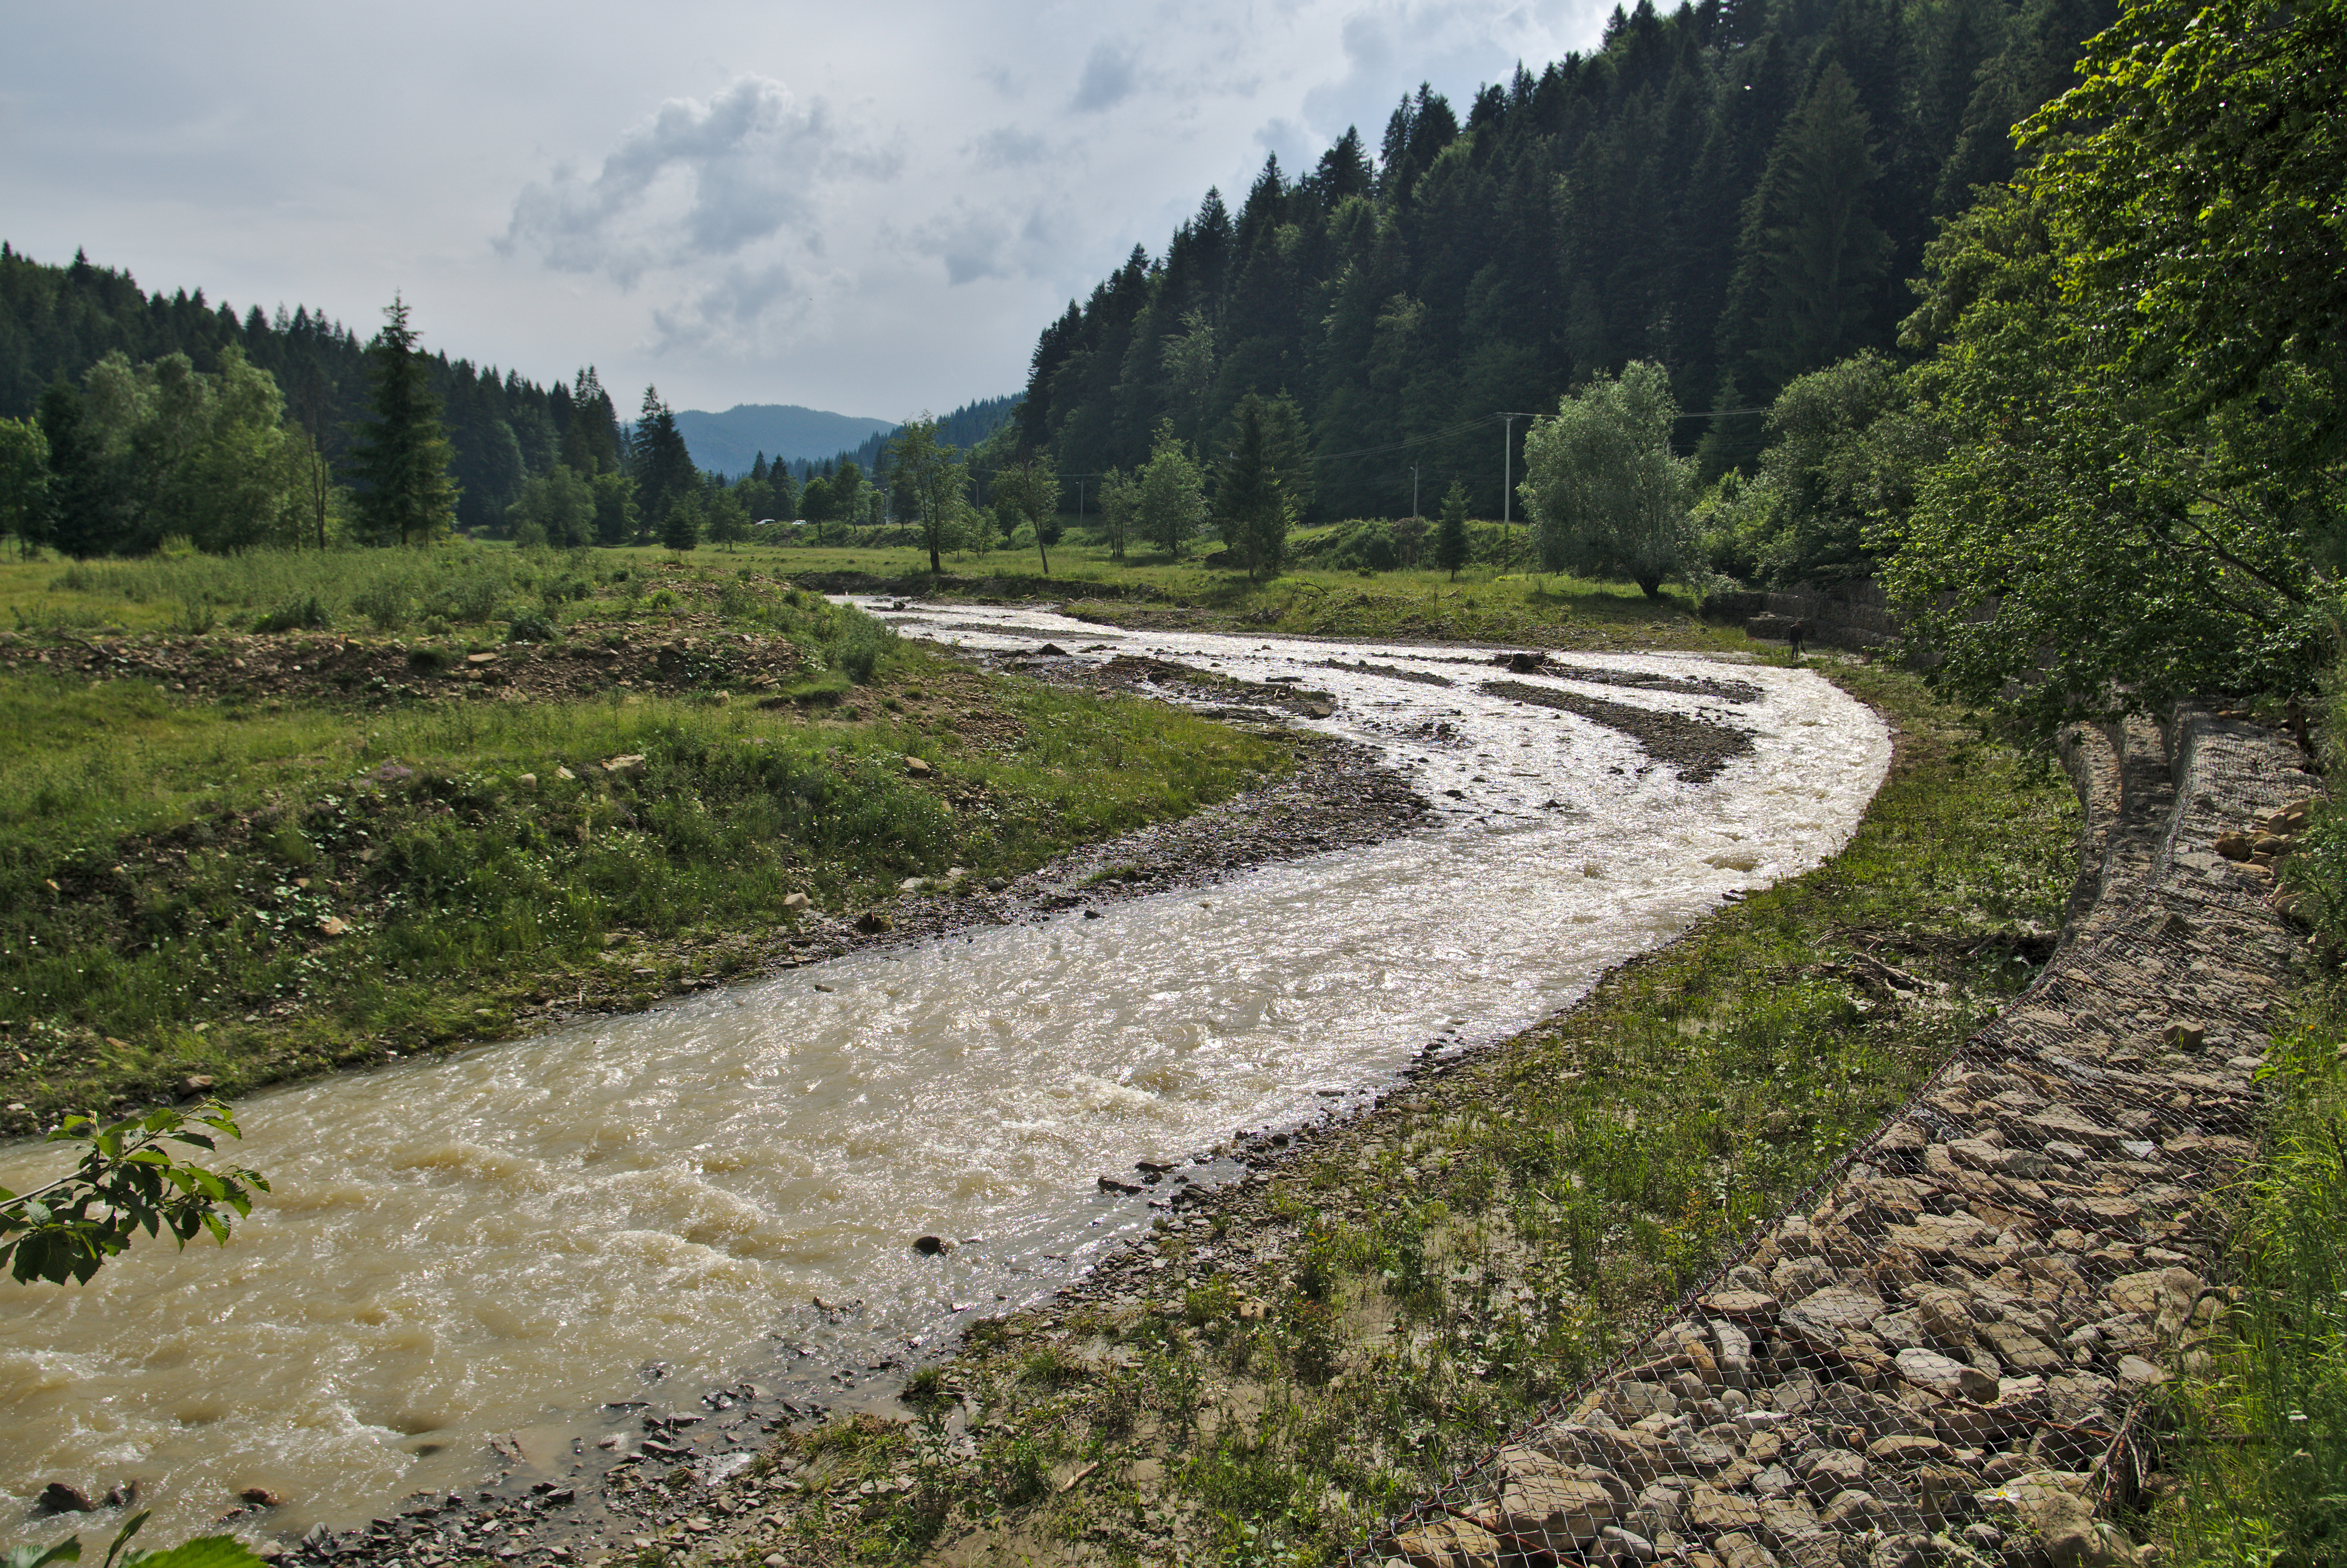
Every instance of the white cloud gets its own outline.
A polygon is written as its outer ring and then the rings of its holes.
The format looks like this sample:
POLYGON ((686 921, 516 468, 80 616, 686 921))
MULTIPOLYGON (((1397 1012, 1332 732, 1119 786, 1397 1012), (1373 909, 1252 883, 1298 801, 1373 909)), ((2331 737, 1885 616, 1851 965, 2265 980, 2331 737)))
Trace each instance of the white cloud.
POLYGON ((415 0, 388 36, 357 13, 283 0, 219 0, 211 8, 150 8, 128 30, 87 6, 26 9, 0 56, 0 101, 12 114, 0 178, 6 237, 43 259, 68 260, 78 244, 151 287, 204 286, 211 299, 301 302, 362 326, 403 289, 431 345, 545 379, 592 360, 615 387, 656 381, 679 407, 774 400, 881 414, 953 405, 1019 385, 1037 332, 1141 243, 1156 252, 1211 184, 1243 195, 1269 148, 1296 174, 1355 121, 1373 147, 1395 99, 1429 78, 1463 109, 1477 84, 1594 42, 1611 0, 1138 0, 1110 14, 1067 0, 978 0, 887 16, 804 0, 683 0, 667 26, 645 28, 641 8, 579 0, 554 30, 527 8, 415 0), (367 72, 314 70, 364 46, 367 72))
POLYGON ((815 255, 824 251, 824 195, 840 181, 881 182, 894 177, 902 160, 845 127, 822 100, 803 103, 780 81, 743 75, 709 100, 673 98, 625 135, 590 179, 573 167, 558 167, 548 179, 528 185, 516 200, 502 247, 526 249, 557 271, 605 272, 626 288, 651 270, 735 256, 748 247, 781 236, 815 255))

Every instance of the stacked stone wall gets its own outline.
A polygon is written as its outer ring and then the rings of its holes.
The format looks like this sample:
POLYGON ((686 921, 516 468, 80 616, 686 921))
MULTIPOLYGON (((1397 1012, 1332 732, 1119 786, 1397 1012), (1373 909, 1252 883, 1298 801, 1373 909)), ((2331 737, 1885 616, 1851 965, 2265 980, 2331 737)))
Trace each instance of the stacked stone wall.
POLYGON ((1658 1563, 1693 1568, 1919 1568, 1927 1563, 2092 1565, 2125 1562, 2130 1550, 2103 1517, 2142 1481, 2145 1396, 2198 1359, 2227 1298, 2217 1276, 2223 1220, 2210 1198, 2256 1157, 2267 1105, 2257 1079, 2299 940, 2272 907, 2270 868, 2233 858, 2252 824, 2283 842, 2316 783, 2285 737, 2188 708, 2164 727, 2139 722, 2073 733, 2064 753, 2085 808, 2078 880, 2063 943, 2035 984, 1972 1039, 1899 1112, 1671 1312, 1657 1331, 1522 1433, 1377 1534, 1355 1560, 1426 1568, 1658 1563))
POLYGON ((1819 645, 1863 651, 1889 647, 1896 641, 1899 629, 1883 589, 1871 579, 1862 579, 1824 589, 1799 588, 1768 590, 1741 590, 1713 594, 1702 606, 1706 616, 1739 622, 1755 638, 1785 641, 1796 622, 1806 623, 1805 640, 1819 645))

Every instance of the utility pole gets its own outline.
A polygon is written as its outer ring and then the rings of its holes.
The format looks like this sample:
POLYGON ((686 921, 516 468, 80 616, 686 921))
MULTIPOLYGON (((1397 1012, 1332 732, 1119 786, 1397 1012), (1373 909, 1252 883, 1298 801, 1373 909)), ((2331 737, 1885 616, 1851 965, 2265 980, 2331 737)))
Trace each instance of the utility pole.
POLYGON ((1413 486, 1412 520, 1417 520, 1420 515, 1419 510, 1419 465, 1412 464, 1413 486))

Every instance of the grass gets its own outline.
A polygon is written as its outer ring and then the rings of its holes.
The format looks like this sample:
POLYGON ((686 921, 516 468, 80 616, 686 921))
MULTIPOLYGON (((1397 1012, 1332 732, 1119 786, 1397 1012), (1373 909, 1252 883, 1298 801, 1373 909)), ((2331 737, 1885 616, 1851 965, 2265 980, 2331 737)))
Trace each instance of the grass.
MULTIPOLYGON (((1895 769, 1849 846, 1822 867, 1716 913, 1674 946, 1623 967, 1577 1009, 1391 1098, 1378 1112, 1292 1157, 1235 1226, 1163 1221, 1153 1245, 1171 1282, 1155 1300, 1027 1315, 974 1329, 945 1380, 966 1389, 989 1447, 959 1472, 944 1541, 952 1558, 1326 1563, 1348 1552, 1375 1522, 1485 1450, 1606 1359, 1765 1215, 1813 1182, 1917 1085, 2047 957, 2074 867, 2075 810, 2067 784, 2038 763, 1988 742, 1907 674, 1850 664, 1830 672, 1902 729, 1895 769), (1083 1487, 1013 1506, 986 1488, 1016 1443, 1050 1466, 1101 1465, 1083 1487), (1255 1260, 1174 1267, 1234 1237, 1259 1248, 1255 1260), (1880 964, 1912 979, 1912 989, 1892 990, 1880 964)), ((814 1561, 917 1557, 849 1526, 814 1561)))
MULTIPOLYGON (((761 628, 800 647, 804 679, 765 704, 730 703, 705 691, 531 703, 347 700, 329 690, 258 705, 199 703, 147 679, 96 682, 22 666, 0 681, 0 1129, 28 1131, 54 1113, 170 1098, 200 1076, 219 1091, 505 1034, 524 1015, 559 1003, 622 1007, 758 966, 790 950, 799 895, 838 915, 885 909, 901 879, 965 868, 963 886, 1037 866, 1074 845, 1194 810, 1288 765, 1285 748, 1159 705, 986 675, 900 642, 876 622, 726 561, 674 572, 627 559, 382 552, 346 556, 327 620, 408 571, 476 604, 533 588, 574 639, 643 623, 761 628)), ((116 598, 135 610, 194 581, 222 599, 264 605, 286 590, 323 598, 335 580, 303 556, 13 569, 0 592, 21 592, 30 570, 74 580, 47 593, 116 598)))
POLYGON ((2171 1562, 2184 1565, 2304 1568, 2337 1562, 2347 1546, 2347 1086, 2339 1055, 2347 1020, 2334 997, 2315 1004, 2316 1018, 2270 1053, 2266 1079, 2280 1092, 2263 1160, 2236 1192, 2229 1247, 2235 1302, 2200 1349, 2186 1351, 2187 1378, 2170 1390, 2166 1405, 2168 1456, 2154 1482, 2148 1530, 2171 1562))

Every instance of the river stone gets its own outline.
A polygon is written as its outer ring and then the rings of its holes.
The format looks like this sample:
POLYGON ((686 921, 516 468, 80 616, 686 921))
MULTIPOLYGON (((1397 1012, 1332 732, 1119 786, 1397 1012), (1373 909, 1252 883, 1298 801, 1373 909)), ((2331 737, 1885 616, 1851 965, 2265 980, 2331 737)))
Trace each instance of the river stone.
POLYGON ((1762 1520, 1758 1506, 1751 1501, 1704 1483, 1694 1487, 1684 1506, 1684 1517, 1691 1529, 1707 1538, 1726 1532, 1758 1530, 1762 1520))
POLYGON ((1711 1553, 1721 1568, 1780 1568, 1778 1560, 1747 1532, 1737 1531, 1725 1533, 1711 1542, 1711 1553))
POLYGON ((1704 1310, 1717 1317, 1737 1322, 1765 1324, 1775 1319, 1779 1305, 1775 1297, 1758 1290, 1737 1289, 1718 1292, 1701 1297, 1698 1304, 1704 1310))
POLYGON ((1895 1435, 1876 1440, 1870 1444, 1865 1453, 1870 1464, 1886 1464, 1901 1468, 1908 1468, 1944 1458, 1949 1451, 1945 1444, 1934 1438, 1908 1435, 1895 1435))
POLYGON ((1393 1550, 1413 1568, 1498 1568, 1501 1543, 1491 1532, 1468 1521, 1444 1517, 1431 1519, 1397 1535, 1393 1550))
POLYGON ((1913 1299, 1924 1330, 1935 1340, 1945 1346, 1963 1348, 1973 1344, 1974 1322, 1969 1296, 1958 1289, 1934 1286, 1913 1292, 1913 1299))
POLYGON ((1570 1423, 1536 1435, 1531 1446, 1567 1465, 1590 1465, 1619 1474, 1634 1485, 1645 1485, 1678 1469, 1676 1447, 1658 1434, 1635 1428, 1607 1430, 1570 1423))
POLYGON ((1990 1227, 1968 1215, 1945 1216, 1927 1214, 1911 1225, 1889 1226, 1883 1240, 1887 1248, 1903 1248, 1934 1261, 1942 1261, 1951 1251, 1975 1245, 1990 1227))
POLYGON ((1835 1496, 1846 1490, 1858 1487, 1863 1482, 1868 1469, 1863 1455, 1847 1450, 1827 1449, 1816 1450, 1796 1464, 1811 1496, 1822 1500, 1835 1496))
POLYGON ((1600 1532, 1599 1545, 1602 1551, 1616 1558, 1644 1563, 1653 1563, 1656 1554, 1653 1542, 1645 1537, 1618 1526, 1609 1525, 1600 1532))
POLYGON ((1684 1487, 1657 1482, 1645 1487, 1637 1497, 1630 1521, 1643 1533, 1650 1537, 1677 1533, 1685 1528, 1684 1507, 1686 1493, 1684 1487))
POLYGON ((1851 1487, 1835 1494, 1820 1517, 1820 1522, 1826 1528, 1854 1533, 1888 1525, 1891 1520, 1891 1511, 1871 1493, 1851 1487))
POLYGON ((1503 1532, 1545 1542, 1557 1550, 1583 1546, 1595 1539, 1600 1530, 1628 1512, 1632 1497, 1620 1478, 1588 1466, 1564 1467, 1532 1449, 1520 1447, 1502 1450, 1497 1461, 1501 1479, 1498 1501, 1503 1532))
POLYGON ((1764 1501, 1758 1505, 1761 1521, 1761 1539, 1778 1553, 1786 1552, 1788 1542, 1801 1536, 1816 1532, 1819 1528, 1819 1522, 1813 1509, 1800 1498, 1764 1501))
POLYGON ((1910 1382, 1944 1397, 1962 1398, 1983 1403, 1993 1401, 1998 1395, 1997 1379, 1962 1361, 1920 1348, 1901 1350, 1894 1360, 1900 1376, 1910 1382))
POLYGON ((1785 1330, 1822 1348, 1839 1348, 1850 1333, 1865 1330, 1884 1309, 1880 1297, 1846 1287, 1833 1286, 1811 1294, 1783 1313, 1779 1323, 1785 1330))
POLYGON ((2021 1119, 2018 1125, 2033 1142, 2041 1144, 2059 1141, 2081 1144, 2106 1154, 2115 1152, 2123 1137, 2122 1132, 2092 1121, 2068 1107, 2058 1105, 2021 1119))
POLYGON ((2113 1281, 2106 1295, 2116 1312, 2138 1314, 2154 1321, 2155 1332, 2165 1337, 2184 1324, 2204 1287, 2202 1277, 2189 1269, 2172 1267, 2127 1275, 2113 1281))
POLYGON ((1623 1421, 1635 1421, 1657 1413, 1668 1414, 1676 1410, 1676 1397, 1659 1384, 1631 1379, 1617 1383, 1606 1391, 1604 1401, 1607 1413, 1623 1421))
POLYGON ((1982 1325, 1975 1330, 1980 1341, 1995 1354, 2001 1362, 2020 1373, 2040 1373, 2055 1370, 2066 1366, 2065 1360, 2033 1335, 2016 1324, 2000 1322, 1982 1325))

